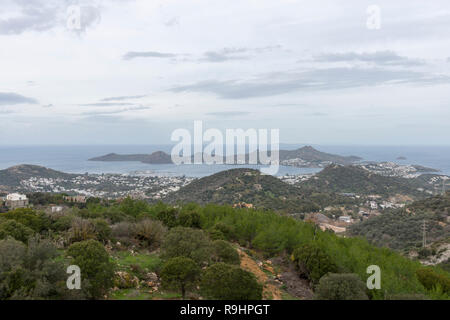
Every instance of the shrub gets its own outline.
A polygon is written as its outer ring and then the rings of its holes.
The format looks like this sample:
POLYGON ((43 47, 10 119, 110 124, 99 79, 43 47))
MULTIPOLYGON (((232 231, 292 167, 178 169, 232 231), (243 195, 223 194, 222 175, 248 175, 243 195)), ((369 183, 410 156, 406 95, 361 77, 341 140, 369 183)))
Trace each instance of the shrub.
POLYGON ((105 293, 113 286, 114 272, 115 266, 111 261, 108 253, 100 242, 91 239, 86 241, 79 242, 72 244, 68 249, 66 254, 72 258, 71 263, 80 267, 82 279, 83 277, 89 281, 89 285, 86 291, 89 298, 102 298, 105 293))
POLYGON ((313 243, 309 243, 302 246, 294 250, 292 257, 297 266, 298 271, 300 276, 308 279, 314 283, 318 282, 320 278, 330 272, 337 272, 337 267, 335 263, 329 255, 317 244, 313 243))
POLYGON ((162 222, 148 219, 136 223, 133 227, 133 234, 134 238, 138 240, 141 243, 151 248, 156 248, 160 246, 166 233, 167 233, 167 229, 162 222))
POLYGON ((355 274, 338 274, 332 273, 321 278, 317 287, 315 291, 315 299, 322 300, 367 300, 366 287, 363 281, 355 274))
POLYGON ((182 211, 178 216, 178 223, 176 223, 180 226, 194 228, 200 228, 201 224, 201 219, 200 214, 196 211, 182 211))
POLYGON ((166 208, 158 212, 156 216, 158 220, 160 220, 163 224, 169 228, 173 228, 173 227, 177 226, 177 221, 178 213, 176 209, 174 208, 166 208))
POLYGON ((416 274, 420 282, 428 290, 436 290, 439 286, 443 293, 450 294, 450 278, 442 274, 437 273, 433 269, 429 268, 421 268, 416 271, 416 274))
POLYGON ((190 258, 200 264, 208 263, 209 261, 212 250, 210 240, 202 230, 180 227, 175 227, 170 230, 164 239, 161 247, 162 249, 164 258, 172 258, 182 256, 190 258))
POLYGON ((181 291, 182 297, 184 299, 186 294, 186 290, 193 288, 200 276, 200 269, 198 265, 191 259, 184 257, 176 257, 171 259, 170 259, 163 265, 160 276, 162 281, 162 285, 167 288, 178 289, 181 291))
POLYGON ((257 281, 255 276, 251 273, 234 266, 223 263, 217 263, 206 269, 202 276, 200 288, 203 295, 208 299, 227 300, 260 300, 262 297, 262 286, 257 281))
POLYGON ((92 222, 86 219, 81 218, 79 217, 75 217, 72 221, 71 227, 69 231, 69 242, 72 243, 81 241, 85 241, 91 239, 95 239, 96 237, 96 231, 94 226, 92 222))
POLYGON ((240 259, 239 254, 235 248, 229 243, 225 241, 221 240, 217 240, 213 241, 213 248, 214 252, 213 259, 216 262, 223 262, 225 263, 239 265, 240 263, 240 259))
POLYGON ((101 218, 96 218, 98 219, 93 219, 91 222, 94 228, 95 235, 97 239, 103 243, 105 243, 110 239, 111 235, 111 228, 106 220, 101 218))
POLYGON ((134 225, 132 223, 128 222, 120 222, 112 226, 112 237, 117 240, 128 243, 133 239, 133 229, 134 225))
POLYGON ((0 224, 0 239, 4 239, 8 237, 9 236, 14 238, 15 239, 24 243, 27 243, 29 238, 34 234, 33 230, 22 224, 13 220, 7 220, 0 224))

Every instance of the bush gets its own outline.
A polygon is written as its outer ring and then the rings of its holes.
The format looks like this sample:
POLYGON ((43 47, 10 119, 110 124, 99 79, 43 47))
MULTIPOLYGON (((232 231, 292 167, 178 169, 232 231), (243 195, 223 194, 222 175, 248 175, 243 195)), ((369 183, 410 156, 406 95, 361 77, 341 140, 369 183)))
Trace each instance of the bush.
POLYGON ((309 279, 311 282, 316 283, 318 282, 320 278, 330 272, 337 272, 337 267, 335 263, 329 255, 317 244, 313 243, 309 243, 302 246, 294 250, 292 257, 297 266, 298 271, 300 276, 309 279))
POLYGON ((194 228, 200 228, 201 224, 201 218, 199 213, 195 211, 183 211, 179 214, 178 219, 178 223, 176 223, 180 226, 194 228))
POLYGON ((235 248, 229 243, 225 241, 221 240, 217 240, 213 241, 213 247, 214 253, 213 258, 214 262, 222 262, 230 264, 239 265, 240 263, 240 259, 239 254, 235 248))
POLYGON ((445 294, 450 294, 450 278, 442 274, 437 273, 433 269, 429 268, 421 268, 416 271, 416 274, 420 282, 428 290, 434 290, 439 287, 445 294))
POLYGON ((4 239, 8 237, 12 237, 15 239, 24 243, 27 243, 29 238, 34 234, 34 231, 26 226, 14 220, 7 220, 0 224, 0 239, 4 239))
POLYGON ((133 227, 133 234, 134 238, 138 240, 140 243, 145 245, 152 249, 156 248, 160 246, 166 233, 167 233, 167 229, 162 222, 148 219, 136 223, 133 227))
POLYGON ((91 222, 94 228, 95 235, 97 240, 102 241, 100 242, 105 243, 110 239, 111 235, 111 228, 106 220, 101 218, 96 218, 98 219, 93 219, 91 222))
POLYGON ((81 277, 89 281, 89 285, 86 291, 89 298, 102 298, 113 285, 114 279, 114 272, 115 266, 111 261, 108 253, 100 242, 93 240, 89 240, 80 242, 72 244, 68 249, 66 254, 72 258, 71 264, 79 266, 81 270, 81 277))
POLYGON ((96 237, 96 231, 94 226, 92 222, 86 219, 81 218, 79 217, 75 217, 72 221, 71 227, 69 231, 69 242, 72 243, 81 241, 85 241, 91 239, 95 239, 96 237))
POLYGON ((212 252, 211 243, 209 239, 202 230, 180 227, 175 227, 170 230, 164 239, 161 247, 162 249, 164 258, 171 258, 183 256, 191 259, 201 265, 202 264, 208 263, 212 252))
POLYGON ((128 222, 120 222, 112 226, 112 237, 116 240, 120 241, 127 245, 129 245, 133 239, 133 229, 134 225, 132 223, 128 222))
POLYGON ((321 278, 317 287, 315 291, 315 299, 322 300, 367 300, 368 298, 366 291, 366 286, 362 280, 355 274, 336 274, 332 273, 321 278))
POLYGON ((167 288, 175 289, 179 289, 181 292, 183 300, 185 298, 186 290, 193 288, 200 276, 200 269, 198 265, 191 259, 184 257, 177 257, 168 260, 163 266, 161 272, 160 276, 162 281, 162 285, 167 288))
POLYGON ((257 281, 255 276, 251 273, 234 266, 223 263, 218 263, 207 268, 202 276, 200 288, 203 295, 208 299, 225 300, 260 300, 262 297, 262 286, 257 281))
POLYGON ((166 208, 166 209, 159 211, 156 216, 158 220, 160 220, 163 224, 169 228, 173 228, 173 227, 177 226, 177 219, 178 213, 176 209, 174 208, 166 208))

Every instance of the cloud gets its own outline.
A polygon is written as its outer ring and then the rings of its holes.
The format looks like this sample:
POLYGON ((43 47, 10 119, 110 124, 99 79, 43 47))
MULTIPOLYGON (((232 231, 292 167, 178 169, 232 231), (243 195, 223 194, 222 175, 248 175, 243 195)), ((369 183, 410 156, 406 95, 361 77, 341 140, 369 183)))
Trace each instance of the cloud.
MULTIPOLYGON (((9 35, 20 34, 29 31, 42 32, 58 27, 67 27, 68 16, 68 10, 74 2, 70 0, 35 0, 31 1, 23 0, 17 1, 9 1, 10 7, 7 3, 3 8, 11 15, 7 18, 0 19, 0 34, 9 35)), ((95 0, 93 5, 82 5, 78 6, 79 10, 79 29, 72 29, 76 32, 83 32, 89 27, 100 21, 100 8, 95 6, 95 0)))
POLYGON ((424 61, 417 59, 413 59, 401 56, 396 53, 392 51, 375 51, 377 52, 367 53, 369 52, 363 53, 350 52, 342 53, 331 53, 321 54, 314 57, 314 61, 319 62, 353 62, 357 61, 371 63, 376 65, 387 66, 412 66, 425 65, 424 61))
POLYGON ((346 89, 367 86, 372 86, 394 84, 429 84, 450 83, 450 77, 443 75, 429 75, 419 72, 396 70, 389 70, 381 68, 331 68, 329 69, 316 69, 300 72, 279 72, 271 73, 249 80, 230 80, 224 81, 212 80, 204 81, 188 85, 174 87, 169 90, 176 93, 181 92, 190 92, 211 93, 225 99, 241 99, 262 97, 266 97, 300 91, 316 91, 325 90, 346 89))
POLYGON ((168 53, 164 53, 152 51, 144 52, 137 52, 131 51, 126 53, 123 57, 124 60, 131 60, 137 58, 174 58, 178 56, 176 54, 168 53))
POLYGON ((38 102, 36 99, 27 97, 24 96, 16 93, 4 93, 0 92, 0 105, 5 105, 26 104, 37 104, 38 102))
POLYGON ((226 112, 214 112, 206 113, 206 115, 218 117, 233 117, 242 116, 250 114, 250 112, 241 112, 230 111, 226 112))
POLYGON ((83 115, 87 115, 91 116, 96 115, 100 116, 105 115, 114 115, 119 114, 126 113, 130 111, 136 111, 147 110, 151 109, 151 107, 143 106, 136 106, 134 107, 124 108, 116 110, 104 111, 99 111, 85 112, 81 114, 83 115))
POLYGON ((180 23, 180 19, 178 17, 174 17, 168 20, 163 23, 166 27, 171 27, 178 26, 180 23))
POLYGON ((101 102, 99 103, 81 104, 78 106, 89 107, 106 107, 123 106, 128 106, 135 105, 132 103, 127 103, 129 102, 124 103, 114 102, 101 102))
POLYGON ((232 60, 248 60, 252 58, 255 54, 259 54, 282 48, 278 45, 276 46, 269 46, 258 48, 224 48, 220 50, 216 51, 208 51, 204 53, 200 61, 207 62, 214 62, 212 63, 224 62, 232 60))
POLYGON ((136 95, 134 96, 127 96, 111 97, 105 98, 100 101, 102 101, 106 102, 113 101, 118 101, 129 100, 138 99, 146 97, 146 95, 136 95))

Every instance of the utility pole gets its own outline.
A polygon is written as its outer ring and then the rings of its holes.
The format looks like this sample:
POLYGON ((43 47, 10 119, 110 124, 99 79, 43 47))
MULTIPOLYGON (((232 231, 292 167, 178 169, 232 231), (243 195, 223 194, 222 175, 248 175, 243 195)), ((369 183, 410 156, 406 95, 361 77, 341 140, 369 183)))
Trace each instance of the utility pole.
POLYGON ((423 242, 422 240, 423 248, 427 247, 426 246, 426 220, 423 220, 423 242))

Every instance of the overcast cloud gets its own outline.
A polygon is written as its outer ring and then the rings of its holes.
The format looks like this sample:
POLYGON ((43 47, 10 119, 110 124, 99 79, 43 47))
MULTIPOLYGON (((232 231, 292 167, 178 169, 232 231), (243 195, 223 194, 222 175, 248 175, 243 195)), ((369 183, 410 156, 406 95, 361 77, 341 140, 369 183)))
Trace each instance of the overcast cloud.
POLYGON ((339 144, 450 144, 450 92, 450 3, 446 0, 400 0, 396 1, 336 0, 307 1, 296 0, 2 0, 0 21, 0 144, 60 144, 69 141, 75 144, 92 143, 169 143, 171 131, 180 127, 191 128, 194 120, 204 120, 204 127, 231 128, 279 128, 281 143, 339 144), (381 11, 380 28, 368 28, 367 6, 377 4, 381 11), (77 23, 77 7, 80 15, 77 23))

